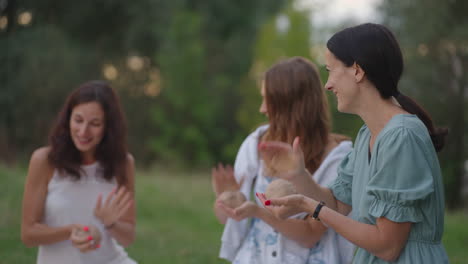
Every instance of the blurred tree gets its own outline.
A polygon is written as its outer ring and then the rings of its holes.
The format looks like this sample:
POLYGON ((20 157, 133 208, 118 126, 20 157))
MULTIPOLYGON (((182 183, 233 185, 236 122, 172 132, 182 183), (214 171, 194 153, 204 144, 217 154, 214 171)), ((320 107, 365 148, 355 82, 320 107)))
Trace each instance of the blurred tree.
POLYGON ((121 95, 129 123, 129 139, 131 150, 141 164, 157 159, 188 161, 189 165, 206 165, 216 160, 232 160, 234 153, 228 145, 241 130, 234 117, 241 99, 237 88, 242 77, 247 73, 252 60, 252 44, 255 40, 258 30, 265 20, 279 11, 285 1, 186 1, 182 0, 102 1, 77 1, 63 0, 26 1, 6 0, 2 2, 0 18, 0 61, 4 67, 0 68, 0 159, 13 161, 17 157, 27 158, 34 148, 44 144, 49 126, 68 93, 77 85, 87 80, 107 78, 121 95))
POLYGON ((225 1, 177 1, 179 12, 171 17, 161 50, 157 52, 155 61, 160 65, 162 82, 161 93, 152 109, 155 126, 155 134, 151 141, 151 145, 159 158, 168 161, 184 160, 188 166, 205 166, 217 161, 232 162, 236 152, 234 145, 238 143, 237 139, 245 135, 236 121, 235 115, 242 99, 238 88, 242 78, 246 75, 252 62, 253 46, 259 28, 268 17, 278 12, 284 1, 225 1))
MULTIPOLYGON (((128 55, 135 53, 148 55, 154 53, 165 26, 162 22, 171 12, 166 1, 141 1, 137 2, 119 1, 83 1, 85 2, 47 0, 43 1, 22 1, 8 0, 1 16, 3 26, 0 27, 0 62, 5 66, 0 69, 0 137, 0 158, 12 162, 18 157, 27 157, 33 149, 45 143, 49 126, 68 93, 80 83, 90 79, 101 79, 106 76, 101 72, 106 64, 116 64, 126 60, 128 55)), ((132 100, 143 98, 142 93, 134 93, 132 89, 123 88, 117 84, 128 84, 132 78, 125 82, 121 78, 115 80, 114 84, 122 96, 127 109, 134 109, 133 106, 149 103, 148 100, 132 100)), ((135 129, 138 125, 130 119, 130 125, 135 129)), ((134 137, 130 137, 131 145, 141 141, 136 141, 134 137)), ((123 77, 135 77, 132 75, 119 74, 123 77)), ((123 73, 129 71, 125 69, 121 69, 123 73)))
POLYGON ((468 2, 456 0, 444 1, 429 0, 399 1, 383 1, 380 9, 384 15, 386 24, 395 31, 404 51, 406 66, 405 72, 401 83, 402 91, 418 100, 431 114, 437 125, 449 127, 449 134, 446 146, 440 155, 446 190, 446 200, 449 207, 453 209, 462 206, 461 194, 462 182, 464 171, 464 162, 467 158, 467 143, 468 130, 466 126, 468 119, 467 99, 468 95, 468 42, 468 18, 466 14, 468 10, 468 2))

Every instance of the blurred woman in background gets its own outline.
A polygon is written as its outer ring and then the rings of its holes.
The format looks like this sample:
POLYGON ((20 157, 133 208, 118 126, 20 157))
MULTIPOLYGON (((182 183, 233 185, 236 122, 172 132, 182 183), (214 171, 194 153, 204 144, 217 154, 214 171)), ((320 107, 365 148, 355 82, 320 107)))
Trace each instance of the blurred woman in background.
POLYGON ((37 264, 79 264, 90 263, 123 264, 134 264, 122 247, 130 245, 135 237, 134 171, 134 159, 127 151, 125 119, 119 100, 113 89, 104 81, 90 81, 81 85, 69 95, 51 131, 49 146, 37 149, 32 155, 25 184, 22 213, 21 239, 26 246, 39 246, 37 264), (92 228, 94 232, 88 233, 92 228))

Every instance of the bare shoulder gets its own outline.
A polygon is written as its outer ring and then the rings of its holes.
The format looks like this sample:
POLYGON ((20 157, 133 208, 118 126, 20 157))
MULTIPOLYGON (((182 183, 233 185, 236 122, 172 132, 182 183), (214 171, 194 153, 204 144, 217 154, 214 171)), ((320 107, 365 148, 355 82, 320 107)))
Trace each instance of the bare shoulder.
POLYGON ((29 171, 28 176, 38 180, 38 178, 48 181, 51 177, 54 169, 53 165, 50 162, 48 157, 51 150, 50 147, 46 146, 35 150, 32 154, 29 166, 29 171), (44 175, 48 175, 45 178, 44 175))
POLYGON ((31 162, 29 163, 33 164, 47 166, 47 165, 51 166, 48 157, 51 150, 52 149, 48 146, 46 146, 37 149, 33 152, 31 158, 31 162))

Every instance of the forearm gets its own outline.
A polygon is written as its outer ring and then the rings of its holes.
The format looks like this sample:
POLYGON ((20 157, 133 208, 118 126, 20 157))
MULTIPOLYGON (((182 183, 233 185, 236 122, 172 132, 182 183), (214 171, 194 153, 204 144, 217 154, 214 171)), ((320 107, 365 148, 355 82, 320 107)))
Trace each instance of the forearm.
MULTIPOLYGON (((404 239, 394 239, 394 237, 389 235, 389 232, 384 232, 384 228, 377 225, 366 224, 356 221, 337 212, 325 206, 320 212, 319 216, 322 222, 342 236, 357 246, 365 249, 376 256, 387 261, 393 261, 397 259, 403 247, 405 246, 407 237, 404 239)), ((315 209, 315 207, 309 211, 312 213, 315 209)))
POLYGON ((316 225, 310 225, 310 223, 305 220, 301 219, 290 219, 282 220, 277 218, 265 209, 264 208, 260 208, 256 216, 271 226, 277 231, 288 238, 295 241, 301 245, 306 248, 311 248, 319 241, 326 229, 324 226, 319 223, 316 225))
POLYGON ((63 241, 68 240, 72 231, 73 226, 69 225, 60 227, 51 227, 44 224, 39 223, 35 223, 30 226, 22 228, 21 233, 21 237, 22 241, 26 246, 31 247, 35 247, 41 245, 51 244, 63 241))
POLYGON ((135 237, 135 224, 123 221, 116 221, 110 228, 106 228, 106 231, 110 233, 111 236, 119 242, 119 244, 125 247, 129 246, 134 241, 135 237))
POLYGON ((299 175, 298 175, 290 181, 295 185, 296 189, 299 193, 311 198, 317 201, 324 201, 328 207, 334 210, 338 210, 338 202, 329 188, 323 187, 318 184, 312 179, 312 175, 306 171, 299 175))

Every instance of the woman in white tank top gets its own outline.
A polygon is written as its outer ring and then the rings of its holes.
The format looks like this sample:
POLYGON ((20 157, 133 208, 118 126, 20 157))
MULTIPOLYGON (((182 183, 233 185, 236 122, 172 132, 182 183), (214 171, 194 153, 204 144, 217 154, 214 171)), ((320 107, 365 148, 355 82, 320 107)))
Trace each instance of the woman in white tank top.
POLYGON ((37 264, 92 264, 96 263, 111 264, 135 264, 136 262, 129 258, 122 246, 130 245, 135 237, 134 170, 134 159, 127 151, 125 119, 117 95, 107 83, 102 81, 91 81, 81 85, 69 95, 51 132, 48 146, 37 149, 32 155, 24 190, 22 217, 21 239, 27 247, 39 246, 37 264))

